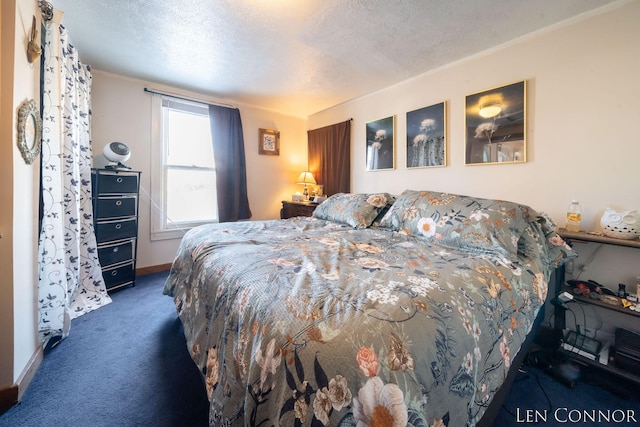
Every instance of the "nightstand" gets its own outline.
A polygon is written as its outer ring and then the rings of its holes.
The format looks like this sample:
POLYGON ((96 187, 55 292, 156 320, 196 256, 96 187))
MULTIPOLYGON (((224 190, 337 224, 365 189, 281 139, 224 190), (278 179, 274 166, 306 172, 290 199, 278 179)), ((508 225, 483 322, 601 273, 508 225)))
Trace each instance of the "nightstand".
POLYGON ((317 206, 317 204, 309 202, 304 202, 282 201, 282 208, 280 212, 281 219, 285 219, 298 216, 311 217, 313 212, 317 206))

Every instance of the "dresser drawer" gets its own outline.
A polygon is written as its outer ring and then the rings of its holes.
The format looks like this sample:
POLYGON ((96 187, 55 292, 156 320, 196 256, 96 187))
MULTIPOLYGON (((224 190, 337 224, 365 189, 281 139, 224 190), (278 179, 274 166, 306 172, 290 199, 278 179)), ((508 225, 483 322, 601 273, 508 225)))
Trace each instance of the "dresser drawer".
POLYGON ((98 248, 98 254, 100 262, 103 268, 116 264, 134 259, 133 258, 135 240, 131 240, 125 242, 114 244, 105 245, 98 248))
POLYGON ((127 284, 133 282, 135 278, 133 262, 121 265, 103 269, 102 272, 106 287, 108 289, 127 284))
POLYGON ((103 194, 124 194, 129 193, 138 194, 138 174, 131 174, 101 173, 96 177, 93 178, 97 180, 96 189, 93 194, 105 195, 103 194))
POLYGON ((97 253, 102 269, 102 274, 108 291, 130 285, 135 286, 139 199, 140 172, 127 169, 116 169, 107 167, 103 169, 91 168, 92 190, 92 201, 95 237, 97 244, 97 253))
POLYGON ((96 219, 114 218, 130 216, 137 216, 137 197, 135 196, 111 197, 99 197, 96 201, 96 211, 93 213, 96 215, 96 219))
POLYGON ((137 218, 128 219, 109 221, 97 221, 95 228, 96 239, 98 244, 106 242, 120 240, 128 238, 132 238, 137 236, 137 218))
POLYGON ((285 219, 298 216, 311 217, 314 211, 318 204, 299 202, 294 202, 282 201, 281 218, 285 219))

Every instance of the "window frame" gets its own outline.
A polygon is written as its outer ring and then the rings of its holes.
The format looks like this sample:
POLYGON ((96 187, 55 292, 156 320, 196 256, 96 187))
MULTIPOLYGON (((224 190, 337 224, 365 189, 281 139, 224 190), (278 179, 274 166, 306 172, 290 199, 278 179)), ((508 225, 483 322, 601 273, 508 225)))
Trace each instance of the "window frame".
POLYGON ((199 225, 218 222, 217 211, 215 220, 208 220, 174 223, 169 220, 167 214, 167 199, 166 195, 168 170, 173 169, 215 171, 215 164, 211 167, 167 165, 167 143, 164 130, 166 118, 163 111, 163 102, 166 100, 171 103, 191 105, 198 109, 207 108, 207 104, 194 101, 176 99, 172 97, 161 95, 153 95, 151 110, 152 116, 151 143, 151 194, 150 198, 151 208, 151 228, 150 237, 151 241, 182 238, 186 231, 199 225))

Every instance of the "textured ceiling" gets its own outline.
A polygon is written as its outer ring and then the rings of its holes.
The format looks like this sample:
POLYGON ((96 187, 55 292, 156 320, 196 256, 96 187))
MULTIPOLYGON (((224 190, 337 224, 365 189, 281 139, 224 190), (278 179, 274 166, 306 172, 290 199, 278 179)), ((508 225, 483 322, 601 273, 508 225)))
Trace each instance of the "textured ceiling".
POLYGON ((72 43, 78 48, 81 60, 96 69, 160 83, 234 102, 252 105, 304 117, 332 106, 383 88, 615 1, 612 0, 261 0, 51 0, 52 5, 64 12, 63 25, 68 28, 72 43))

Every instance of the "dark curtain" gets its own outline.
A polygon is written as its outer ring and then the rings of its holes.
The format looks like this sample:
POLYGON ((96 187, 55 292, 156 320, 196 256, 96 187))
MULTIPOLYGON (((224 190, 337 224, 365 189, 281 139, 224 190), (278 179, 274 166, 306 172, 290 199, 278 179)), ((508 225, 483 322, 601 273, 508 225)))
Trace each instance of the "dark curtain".
POLYGON ((350 130, 351 120, 348 121, 308 131, 308 168, 313 174, 317 182, 322 185, 325 194, 330 195, 342 192, 346 193, 350 192, 350 130))
POLYGON ((249 206, 247 191, 246 166, 242 124, 239 110, 215 105, 209 105, 209 112, 211 127, 211 134, 213 143, 216 173, 219 222, 231 222, 251 218, 251 212, 249 206))

